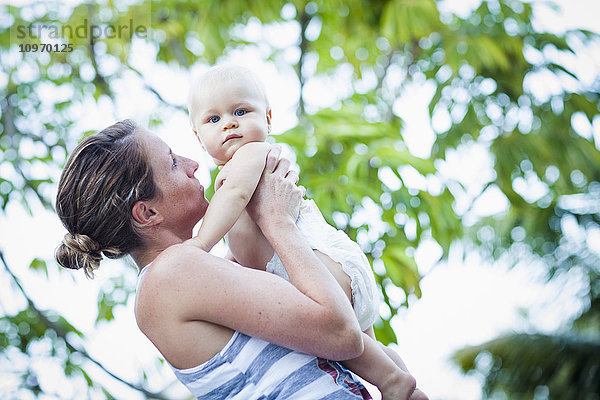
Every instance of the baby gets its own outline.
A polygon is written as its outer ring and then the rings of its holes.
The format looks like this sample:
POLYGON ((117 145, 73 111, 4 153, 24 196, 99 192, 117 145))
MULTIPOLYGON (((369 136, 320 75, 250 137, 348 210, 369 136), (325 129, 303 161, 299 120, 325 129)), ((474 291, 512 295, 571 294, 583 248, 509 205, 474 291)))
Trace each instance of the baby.
MULTIPOLYGON (((260 268, 289 280, 285 268, 258 227, 244 210, 255 190, 265 167, 266 156, 271 146, 264 141, 271 129, 271 110, 262 84, 254 73, 240 66, 227 65, 213 67, 194 82, 191 89, 188 104, 190 119, 195 134, 220 170, 215 180, 215 191, 197 236, 186 242, 208 251, 226 235, 230 252, 229 257, 242 265, 260 268)), ((303 200, 297 222, 298 227, 315 251, 318 257, 328 257, 337 263, 335 267, 328 267, 347 294, 363 331, 364 351, 360 357, 342 362, 346 367, 377 387, 381 391, 383 399, 426 399, 422 392, 415 390, 415 381, 395 352, 375 340, 372 325, 378 314, 375 291, 376 285, 368 260, 358 245, 344 233, 327 224, 313 200, 303 200)))

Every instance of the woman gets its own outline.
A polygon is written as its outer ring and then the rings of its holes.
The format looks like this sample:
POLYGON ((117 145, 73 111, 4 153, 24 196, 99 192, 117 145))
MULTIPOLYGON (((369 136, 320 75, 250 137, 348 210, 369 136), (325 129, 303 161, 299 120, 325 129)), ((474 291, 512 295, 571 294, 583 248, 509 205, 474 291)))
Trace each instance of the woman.
POLYGON ((194 176, 198 163, 173 154, 167 145, 156 136, 128 121, 121 121, 84 140, 70 156, 60 180, 56 206, 58 214, 68 231, 56 254, 57 261, 64 267, 80 269, 91 277, 104 256, 114 259, 130 253, 140 270, 135 310, 138 325, 173 368, 177 377, 199 398, 282 399, 353 399, 370 398, 363 386, 356 382, 338 363, 326 360, 342 360, 357 357, 363 350, 361 331, 345 294, 319 258, 313 252, 294 224, 303 190, 295 186, 297 175, 288 169, 290 164, 286 159, 278 160, 278 149, 269 153, 264 174, 247 209, 282 260, 290 277, 290 282, 263 271, 247 268, 181 243, 192 236, 192 229, 203 216, 208 205, 202 187, 194 176))

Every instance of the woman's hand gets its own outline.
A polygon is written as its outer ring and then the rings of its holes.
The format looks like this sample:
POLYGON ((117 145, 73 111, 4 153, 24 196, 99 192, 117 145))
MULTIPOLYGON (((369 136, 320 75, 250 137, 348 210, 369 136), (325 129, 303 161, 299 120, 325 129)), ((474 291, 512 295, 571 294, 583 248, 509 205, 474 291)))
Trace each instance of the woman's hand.
POLYGON ((290 170, 290 161, 286 158, 280 158, 282 149, 278 146, 274 146, 267 155, 266 165, 260 180, 252 198, 247 207, 247 211, 260 228, 265 232, 271 229, 276 229, 281 224, 290 223, 294 224, 298 216, 299 208, 300 203, 305 193, 304 187, 297 187, 298 175, 294 170, 290 170))

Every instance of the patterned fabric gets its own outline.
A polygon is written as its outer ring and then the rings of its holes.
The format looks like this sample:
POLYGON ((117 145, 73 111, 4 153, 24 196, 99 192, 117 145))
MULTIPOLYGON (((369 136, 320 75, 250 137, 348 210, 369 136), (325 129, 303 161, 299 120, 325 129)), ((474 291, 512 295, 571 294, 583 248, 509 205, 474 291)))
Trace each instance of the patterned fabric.
POLYGON ((338 363, 322 359, 269 343, 260 339, 251 337, 236 331, 226 346, 216 355, 208 361, 190 369, 180 370, 172 367, 177 377, 192 393, 197 399, 218 400, 223 399, 274 400, 278 399, 295 400, 314 400, 318 399, 343 400, 372 399, 363 385, 352 378, 351 374, 338 363))
MULTIPOLYGON (((352 298, 353 308, 360 326, 363 331, 372 325, 378 316, 378 312, 375 280, 368 260, 359 245, 351 240, 343 231, 336 229, 327 223, 313 200, 303 200, 300 209, 300 215, 295 223, 312 248, 317 250, 328 256, 334 261, 340 263, 344 271, 351 279, 352 298)), ((266 266, 266 271, 273 273, 289 281, 288 273, 276 253, 266 266)))

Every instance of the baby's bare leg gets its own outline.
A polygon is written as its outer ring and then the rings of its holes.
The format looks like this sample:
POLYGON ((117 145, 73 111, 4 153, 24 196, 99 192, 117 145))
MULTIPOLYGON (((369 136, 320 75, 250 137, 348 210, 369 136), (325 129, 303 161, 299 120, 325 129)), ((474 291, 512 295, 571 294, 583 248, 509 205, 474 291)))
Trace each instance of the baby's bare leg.
MULTIPOLYGON (((353 372, 372 384, 378 387, 382 395, 383 400, 393 399, 427 400, 427 396, 421 397, 415 395, 421 391, 415 391, 415 379, 407 372, 406 367, 398 355, 390 349, 378 343, 375 338, 373 328, 369 327, 363 334, 364 351, 361 356, 351 360, 346 360, 342 364, 353 372)), ((317 256, 330 271, 342 288, 351 302, 352 294, 349 276, 344 272, 342 266, 321 252, 314 250, 317 256)))
POLYGON ((343 361, 343 365, 367 381, 376 386, 380 390, 383 400, 394 399, 408 400, 411 396, 415 388, 416 381, 411 375, 404 371, 390 358, 379 344, 367 334, 363 333, 364 350, 362 355, 354 359, 343 361))
POLYGON ((387 346, 383 345, 382 343, 378 342, 378 344, 381 348, 392 361, 400 368, 404 371, 408 373, 408 369, 405 364, 401 358, 397 353, 387 346))
MULTIPOLYGON (((409 372, 405 364, 399 355, 394 351, 381 343, 377 342, 380 347, 391 360, 401 369, 408 374, 409 372)), ((416 388, 413 393, 410 397, 410 400, 428 400, 428 396, 423 392, 420 389, 416 388)))

